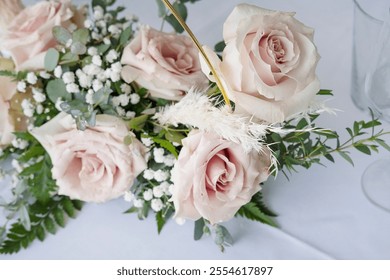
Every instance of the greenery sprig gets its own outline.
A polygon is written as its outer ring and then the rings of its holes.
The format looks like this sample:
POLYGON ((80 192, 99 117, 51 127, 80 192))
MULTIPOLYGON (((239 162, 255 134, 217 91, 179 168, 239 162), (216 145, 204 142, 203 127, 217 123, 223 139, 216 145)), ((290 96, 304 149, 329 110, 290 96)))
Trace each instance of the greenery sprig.
POLYGON ((26 248, 36 239, 43 241, 48 233, 55 234, 58 227, 65 227, 67 217, 74 218, 77 211, 81 210, 82 204, 80 201, 72 200, 64 196, 54 196, 50 201, 44 204, 38 201, 29 206, 28 212, 31 223, 30 228, 26 228, 20 220, 12 224, 8 231, 5 239, 0 246, 0 254, 12 254, 17 252, 22 248, 26 248))

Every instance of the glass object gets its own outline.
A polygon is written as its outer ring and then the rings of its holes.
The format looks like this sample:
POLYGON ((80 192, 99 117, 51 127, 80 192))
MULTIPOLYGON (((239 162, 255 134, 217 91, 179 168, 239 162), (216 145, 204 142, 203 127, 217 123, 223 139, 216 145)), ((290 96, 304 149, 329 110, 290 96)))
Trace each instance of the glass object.
POLYGON ((351 88, 351 96, 353 101, 357 107, 363 110, 367 110, 370 105, 370 103, 364 91, 367 72, 373 57, 375 45, 379 36, 389 6, 387 1, 375 0, 354 0, 354 14, 353 37, 352 81, 351 88))
POLYGON ((384 159, 378 160, 373 163, 367 168, 363 174, 362 179, 362 185, 364 193, 369 200, 374 204, 383 209, 390 212, 390 171, 389 173, 390 165, 390 158, 384 159))
MULTIPOLYGON (((362 6, 368 1, 362 0, 354 0, 355 6, 354 33, 354 40, 352 94, 353 99, 356 105, 362 109, 370 107, 376 115, 389 122, 390 122, 390 11, 389 13, 390 3, 387 1, 383 1, 384 5, 381 20, 375 17, 362 6)), ((385 210, 390 211, 390 158, 376 161, 367 168, 362 177, 362 187, 365 195, 372 203, 385 210)))

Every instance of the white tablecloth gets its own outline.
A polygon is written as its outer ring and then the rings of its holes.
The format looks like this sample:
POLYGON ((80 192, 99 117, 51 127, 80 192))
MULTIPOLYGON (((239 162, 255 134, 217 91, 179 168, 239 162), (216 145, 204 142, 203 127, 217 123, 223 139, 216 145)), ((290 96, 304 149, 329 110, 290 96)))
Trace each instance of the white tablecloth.
MULTIPOLYGON (((135 215, 126 215, 122 214, 130 205, 121 199, 100 205, 87 204, 75 220, 70 220, 65 229, 60 229, 57 234, 48 236, 43 243, 35 241, 30 248, 12 256, 0 256, 0 259, 390 259, 390 214, 372 205, 363 194, 360 183, 361 175, 366 167, 376 159, 387 155, 383 150, 381 154, 369 157, 357 152, 353 152, 354 168, 338 156, 336 164, 328 163, 327 167, 315 166, 309 170, 299 169, 299 173, 290 174, 289 181, 281 174, 276 180, 270 179, 264 187, 265 200, 272 209, 279 214, 277 222, 281 228, 275 228, 242 219, 235 219, 225 224, 235 239, 234 246, 221 253, 210 238, 204 238, 200 241, 193 241, 193 222, 188 222, 181 227, 171 220, 159 236, 153 216, 144 221, 139 221, 135 215)), ((315 39, 321 58, 317 72, 323 88, 333 89, 335 96, 328 102, 328 106, 341 110, 337 116, 325 115, 319 120, 318 125, 338 130, 345 137, 344 127, 350 126, 355 119, 369 118, 366 114, 355 108, 350 98, 350 90, 353 8, 352 0, 329 0, 325 1, 311 0, 252 0, 247 2, 268 8, 297 12, 296 17, 316 30, 315 39)), ((204 0, 190 6, 189 24, 202 43, 212 45, 222 38, 222 23, 235 5, 242 1, 232 0, 204 0)), ((160 24, 154 0, 125 0, 129 12, 139 16, 141 21, 159 28, 160 24)))

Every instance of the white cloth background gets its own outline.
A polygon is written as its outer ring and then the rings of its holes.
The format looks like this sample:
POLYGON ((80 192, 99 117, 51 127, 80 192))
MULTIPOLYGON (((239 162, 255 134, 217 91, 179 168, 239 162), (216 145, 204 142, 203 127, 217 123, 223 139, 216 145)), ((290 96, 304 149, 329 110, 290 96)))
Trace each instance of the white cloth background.
MULTIPOLYGON (((75 220, 70 220, 65 229, 60 229, 57 234, 48 236, 43 243, 35 241, 30 248, 12 256, 0 256, 0 259, 390 259, 390 214, 372 205, 363 194, 360 183, 361 175, 366 167, 376 159, 386 156, 386 152, 382 150, 381 154, 369 157, 357 152, 352 152, 355 168, 337 156, 336 165, 326 161, 327 167, 315 166, 309 170, 299 169, 299 173, 290 174, 289 181, 281 174, 276 180, 270 179, 264 187, 265 200, 272 209, 279 214, 277 222, 281 228, 275 228, 242 219, 236 219, 225 224, 235 239, 234 246, 221 253, 210 238, 204 238, 200 241, 193 241, 193 222, 188 222, 181 227, 171 220, 159 235, 152 215, 145 221, 139 221, 135 215, 126 215, 122 214, 130 205, 121 199, 100 205, 87 204, 75 220)), ((329 0, 325 1, 313 0, 249 0, 245 1, 266 8, 297 12, 296 17, 307 25, 315 28, 315 41, 322 58, 319 63, 317 72, 321 82, 322 88, 333 89, 334 97, 327 103, 329 107, 341 110, 337 116, 325 115, 320 118, 318 125, 335 129, 345 136, 344 127, 352 125, 353 121, 369 117, 355 108, 350 98, 350 83, 352 59, 352 41, 353 7, 352 0, 329 0)), ((195 4, 189 5, 189 24, 201 42, 212 46, 222 38, 222 24, 235 5, 243 1, 233 0, 203 0, 195 4)), ((157 16, 155 0, 121 0, 120 4, 126 3, 127 12, 138 15, 141 21, 159 29, 161 23, 157 16)), ((25 3, 36 2, 32 0, 25 3)))

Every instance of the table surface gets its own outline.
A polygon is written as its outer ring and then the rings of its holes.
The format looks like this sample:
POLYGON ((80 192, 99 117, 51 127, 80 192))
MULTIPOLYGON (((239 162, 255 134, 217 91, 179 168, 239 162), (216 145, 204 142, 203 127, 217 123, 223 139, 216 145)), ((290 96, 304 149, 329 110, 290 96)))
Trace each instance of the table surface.
MULTIPOLYGON (((159 236, 152 215, 145 221, 139 221, 135 215, 126 215, 122 214, 130 206, 122 198, 105 204, 87 204, 75 220, 70 220, 65 229, 60 229, 57 234, 48 236, 43 243, 36 241, 28 249, 11 256, 0 256, 0 259, 390 259, 390 214, 370 203, 364 195, 361 186, 361 176, 365 168, 376 159, 388 156, 385 151, 370 157, 352 150, 355 167, 338 157, 335 164, 328 163, 327 167, 315 166, 309 170, 299 169, 299 173, 290 174, 288 181, 282 174, 276 179, 271 179, 264 185, 264 194, 267 204, 278 214, 277 221, 279 229, 242 219, 235 219, 224 224, 229 230, 235 240, 234 245, 221 253, 210 237, 197 241, 193 241, 193 222, 188 222, 181 226, 170 220, 159 236)), ((317 72, 323 88, 333 89, 334 95, 327 103, 329 107, 339 109, 337 116, 325 114, 319 120, 318 125, 336 130, 346 137, 344 128, 351 125, 354 120, 368 119, 368 114, 360 111, 353 105, 350 95, 352 52, 353 0, 330 0, 324 1, 302 0, 250 0, 246 1, 266 8, 297 12, 296 17, 307 25, 315 28, 315 42, 322 57, 319 63, 317 72)), ((189 24, 201 42, 212 46, 222 38, 222 24, 235 5, 243 1, 229 0, 208 0, 189 5, 189 24)), ((141 21, 159 29, 161 23, 157 16, 155 1, 123 0, 118 3, 127 3, 128 12, 138 15, 141 21)), ((32 0, 25 3, 36 2, 32 0)))

